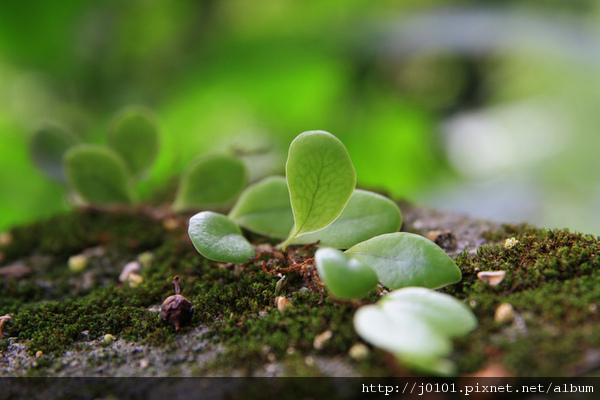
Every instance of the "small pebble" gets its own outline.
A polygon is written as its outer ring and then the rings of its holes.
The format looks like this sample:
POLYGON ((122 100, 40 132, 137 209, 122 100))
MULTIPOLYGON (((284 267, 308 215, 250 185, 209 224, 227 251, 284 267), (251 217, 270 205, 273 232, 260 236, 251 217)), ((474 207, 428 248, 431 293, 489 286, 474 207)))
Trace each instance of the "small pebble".
POLYGON ((144 252, 140 254, 139 253, 138 258, 139 261, 145 269, 151 266, 154 256, 152 252, 144 252))
POLYGON ((110 344, 111 343, 116 339, 113 335, 109 334, 106 334, 103 339, 103 340, 106 344, 110 344))
POLYGON ((325 342, 329 340, 333 335, 332 330, 328 330, 316 336, 313 342, 313 347, 316 349, 322 349, 324 346, 325 342))
POLYGON ((149 365, 149 361, 146 359, 142 359, 140 362, 140 368, 143 369, 147 369, 149 365))
POLYGON ((119 282, 123 282, 127 281, 130 274, 140 272, 141 268, 140 262, 136 261, 134 261, 127 263, 123 268, 123 269, 119 277, 119 282))
POLYGON ((3 232, 1 233, 0 234, 0 246, 5 247, 10 245, 13 241, 13 237, 11 233, 9 232, 3 232))
POLYGON ((512 305, 508 303, 503 303, 496 309, 494 317, 494 321, 500 323, 506 323, 511 322, 514 318, 515 314, 514 309, 512 305))
POLYGON ((136 273, 130 273, 127 279, 128 283, 131 288, 134 288, 138 286, 142 283, 143 283, 143 277, 140 275, 136 273))
POLYGON ((304 360, 306 365, 310 367, 314 366, 315 364, 314 358, 310 356, 306 356, 304 360))
POLYGON ((39 350, 38 350, 35 355, 36 358, 38 358, 42 357, 43 353, 43 351, 39 350))
POLYGON ((69 269, 73 272, 80 272, 84 270, 87 266, 88 260, 87 256, 86 256, 82 254, 78 254, 80 255, 75 255, 70 257, 68 260, 68 265, 69 269))
POLYGON ((370 351, 369 350, 367 346, 361 343, 355 343, 350 349, 348 353, 351 358, 357 361, 359 361, 364 359, 368 356, 370 351))
POLYGON ((177 228, 178 228, 179 225, 177 220, 174 218, 168 218, 163 221, 163 227, 168 230, 173 230, 177 228))

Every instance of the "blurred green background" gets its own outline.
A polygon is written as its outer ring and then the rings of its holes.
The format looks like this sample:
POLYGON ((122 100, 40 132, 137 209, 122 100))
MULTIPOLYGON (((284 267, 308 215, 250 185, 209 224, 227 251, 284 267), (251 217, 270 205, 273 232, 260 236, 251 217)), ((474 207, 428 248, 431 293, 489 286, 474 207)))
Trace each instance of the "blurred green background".
POLYGON ((33 131, 48 120, 60 123, 90 143, 103 143, 111 117, 127 104, 143 104, 157 111, 163 147, 148 180, 138 189, 147 198, 170 183, 196 155, 220 149, 251 151, 270 147, 269 172, 281 170, 290 141, 302 131, 320 129, 333 133, 345 143, 356 166, 360 186, 387 190, 393 197, 504 222, 528 221, 550 227, 566 227, 600 235, 600 134, 600 6, 597 1, 506 1, 390 1, 193 0, 59 1, 0 1, 0 230, 68 209, 61 186, 49 180, 31 164, 27 144, 33 131))

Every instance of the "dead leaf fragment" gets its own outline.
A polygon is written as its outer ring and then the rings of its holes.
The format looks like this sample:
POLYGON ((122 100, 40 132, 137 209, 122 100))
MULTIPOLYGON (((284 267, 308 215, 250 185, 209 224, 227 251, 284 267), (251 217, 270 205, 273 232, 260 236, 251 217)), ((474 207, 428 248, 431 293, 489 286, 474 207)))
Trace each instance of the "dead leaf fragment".
POLYGON ((507 272, 503 270, 501 271, 482 271, 477 274, 478 279, 492 286, 496 286, 500 284, 503 280, 507 272))

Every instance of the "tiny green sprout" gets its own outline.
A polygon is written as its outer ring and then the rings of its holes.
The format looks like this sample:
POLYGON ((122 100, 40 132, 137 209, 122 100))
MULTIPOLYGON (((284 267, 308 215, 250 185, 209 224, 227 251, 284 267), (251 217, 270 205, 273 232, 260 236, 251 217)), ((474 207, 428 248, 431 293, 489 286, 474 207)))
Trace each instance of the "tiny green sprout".
POLYGON ((159 151, 159 137, 157 123, 153 114, 150 110, 140 106, 131 106, 120 112, 114 119, 109 132, 108 139, 109 144, 115 151, 121 155, 127 166, 131 174, 136 177, 140 177, 147 171, 154 161, 159 151))
POLYGON ((64 156, 64 166, 69 186, 86 202, 97 204, 131 203, 135 200, 131 185, 131 176, 122 158, 112 149, 97 145, 81 144, 71 147, 64 156))
POLYGON ((341 214, 349 200, 355 188, 356 182, 356 173, 347 150, 340 140, 328 132, 322 131, 307 131, 296 137, 290 146, 286 166, 286 176, 294 219, 294 228, 283 245, 284 249, 297 237, 304 234, 317 231, 330 225, 341 214))
POLYGON ((174 211, 183 211, 205 207, 214 207, 226 205, 234 201, 247 184, 248 174, 244 163, 236 157, 224 154, 201 155, 187 168, 182 177, 173 207, 174 211))
POLYGON ((240 228, 229 218, 221 214, 209 211, 205 211, 195 215, 190 219, 188 232, 191 240, 198 252, 203 256, 211 260, 219 262, 236 263, 245 263, 251 261, 255 255, 255 251, 252 245, 242 235, 240 228))
POLYGON ((66 176, 63 167, 63 157, 67 150, 79 142, 76 136, 65 129, 54 124, 46 124, 34 132, 30 142, 30 151, 32 160, 37 167, 49 177, 62 183, 66 183, 66 176))
POLYGON ((409 287, 392 292, 373 305, 364 306, 358 309, 354 317, 354 325, 357 332, 363 339, 375 346, 394 354, 400 362, 414 369, 427 373, 450 375, 454 372, 454 365, 446 358, 452 350, 450 339, 464 335, 476 328, 477 320, 468 306, 451 296, 420 287, 409 287))

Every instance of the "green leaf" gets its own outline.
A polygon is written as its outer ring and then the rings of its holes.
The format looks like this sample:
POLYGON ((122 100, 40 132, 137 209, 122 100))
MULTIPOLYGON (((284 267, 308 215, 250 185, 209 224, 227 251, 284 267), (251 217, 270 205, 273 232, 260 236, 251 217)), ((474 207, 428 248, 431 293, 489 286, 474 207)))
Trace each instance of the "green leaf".
POLYGON ((410 312, 404 313, 390 313, 377 304, 360 307, 355 314, 353 321, 356 332, 366 341, 377 347, 395 354, 416 358, 438 358, 447 356, 451 350, 451 344, 448 338, 441 333, 436 331, 424 320, 416 314, 410 312))
POLYGON ((335 297, 341 299, 353 299, 362 297, 369 293, 377 285, 378 281, 377 276, 372 269, 356 260, 349 257, 339 250, 331 248, 319 248, 315 255, 315 260, 318 273, 320 278, 325 284, 330 293, 335 297))
POLYGON ((382 234, 396 232, 401 228, 402 216, 399 208, 396 203, 384 196, 372 192, 356 189, 352 195, 342 213, 332 224, 322 230, 297 237, 292 244, 306 244, 320 241, 320 245, 324 246, 347 249, 358 243, 382 234))
POLYGON ((230 213, 229 217, 241 226, 256 233, 270 237, 283 239, 287 237, 293 228, 293 217, 287 184, 285 178, 281 177, 268 177, 248 187, 240 196, 230 213))
POLYGON ((359 308, 354 317, 354 325, 358 334, 368 342, 397 356, 400 361, 411 368, 424 372, 445 375, 451 374, 454 370, 453 363, 443 358, 451 352, 450 338, 465 335, 477 326, 477 321, 471 310, 464 304, 451 296, 420 287, 409 287, 392 292, 384 297, 376 304, 359 308))
POLYGON ((112 123, 108 138, 110 146, 121 155, 133 176, 138 177, 144 174, 154 161, 158 153, 159 147, 159 139, 157 123, 153 114, 150 110, 139 106, 133 106, 127 108, 116 116, 112 123))
POLYGON ((310 131, 303 133, 296 137, 290 146, 286 168, 286 175, 295 222, 294 229, 284 244, 285 248, 294 238, 303 234, 320 230, 331 224, 342 212, 354 190, 356 182, 356 173, 346 149, 340 140, 326 131, 310 131))
POLYGON ((47 124, 34 132, 30 142, 30 151, 33 162, 37 167, 49 177, 62 183, 66 183, 66 176, 63 167, 63 157, 67 150, 78 143, 77 138, 72 134, 59 126, 52 124, 47 124))
POLYGON ((442 332, 449 337, 456 337, 461 336, 476 328, 477 324, 477 320, 469 307, 462 302, 451 296, 424 288, 420 287, 410 287, 392 292, 380 300, 380 306, 390 312, 410 312, 418 315, 430 325, 434 329, 438 332, 442 332))
POLYGON ((433 289, 442 287, 460 281, 461 273, 454 261, 438 246, 429 240, 421 236, 408 233, 391 233, 378 236, 356 245, 345 251, 353 257, 374 269, 382 283, 391 289, 395 289, 410 286, 421 286, 433 289))
POLYGON ((206 207, 223 206, 233 201, 240 193, 247 184, 247 172, 244 163, 235 157, 223 154, 200 156, 187 169, 182 176, 173 209, 177 211, 206 207))
POLYGON ((133 202, 134 197, 130 187, 130 177, 124 162, 118 154, 111 149, 96 145, 81 144, 73 147, 67 151, 64 157, 64 163, 67 179, 70 186, 84 201, 97 204, 128 203, 133 202))
POLYGON ((240 228, 231 220, 222 214, 206 211, 195 215, 190 219, 188 232, 191 240, 198 252, 203 256, 208 259, 219 262, 240 263, 245 263, 252 260, 255 255, 255 251, 251 244, 242 236, 240 228))

